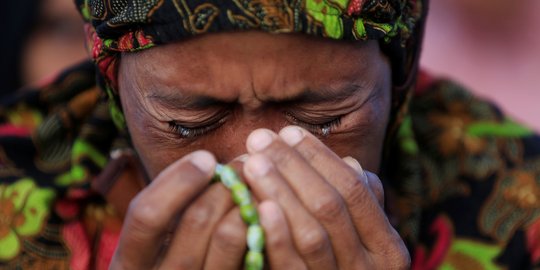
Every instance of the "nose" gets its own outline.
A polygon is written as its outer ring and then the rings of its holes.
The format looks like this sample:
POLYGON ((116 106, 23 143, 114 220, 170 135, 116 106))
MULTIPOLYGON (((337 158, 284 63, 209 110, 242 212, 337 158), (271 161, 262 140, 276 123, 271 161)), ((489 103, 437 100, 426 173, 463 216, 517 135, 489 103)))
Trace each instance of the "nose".
POLYGON ((260 117, 257 119, 245 119, 250 117, 244 117, 241 119, 237 119, 231 123, 225 123, 220 134, 217 134, 215 139, 220 141, 210 143, 215 149, 208 149, 215 154, 218 162, 227 163, 240 156, 247 153, 246 145, 246 141, 249 135, 255 130, 262 128, 271 130, 277 133, 280 129, 284 127, 286 123, 279 120, 279 117, 274 116, 272 117, 260 117))
POLYGON ((216 149, 211 150, 215 155, 218 162, 225 164, 230 162, 234 159, 242 155, 247 153, 245 145, 245 141, 248 135, 244 134, 249 132, 242 132, 242 134, 236 133, 230 135, 232 136, 225 136, 221 137, 221 141, 215 144, 216 149))

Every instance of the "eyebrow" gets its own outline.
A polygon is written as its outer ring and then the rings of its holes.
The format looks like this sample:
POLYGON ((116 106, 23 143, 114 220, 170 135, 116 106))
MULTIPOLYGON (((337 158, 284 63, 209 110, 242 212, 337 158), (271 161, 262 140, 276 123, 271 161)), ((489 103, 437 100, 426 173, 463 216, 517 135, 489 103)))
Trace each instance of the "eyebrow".
POLYGON ((185 95, 178 93, 181 91, 175 91, 172 93, 165 93, 167 94, 153 92, 145 97, 150 99, 155 100, 165 107, 172 109, 202 109, 210 107, 213 107, 229 103, 226 101, 220 100, 209 96, 201 95, 185 95))
POLYGON ((364 84, 352 83, 346 83, 337 87, 330 87, 320 88, 316 89, 308 88, 299 95, 283 101, 276 100, 273 102, 283 102, 311 104, 330 102, 340 102, 352 96, 359 91, 366 88, 364 84))
MULTIPOLYGON (((292 97, 280 99, 269 99, 265 102, 272 103, 295 103, 312 104, 332 102, 340 102, 352 96, 359 91, 366 88, 363 84, 353 83, 346 83, 338 87, 329 87, 316 89, 308 88, 298 95, 292 97)), ((155 100, 165 107, 172 109, 193 109, 197 110, 229 104, 234 100, 223 100, 204 95, 184 95, 180 93, 183 91, 172 91, 168 93, 160 93, 156 90, 145 96, 150 99, 155 100)))

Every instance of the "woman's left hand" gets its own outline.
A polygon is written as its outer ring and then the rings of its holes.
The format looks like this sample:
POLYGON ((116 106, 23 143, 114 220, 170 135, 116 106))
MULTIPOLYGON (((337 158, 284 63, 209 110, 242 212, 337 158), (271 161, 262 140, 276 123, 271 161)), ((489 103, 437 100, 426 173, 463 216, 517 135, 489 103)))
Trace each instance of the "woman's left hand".
POLYGON ((262 202, 259 207, 261 223, 266 231, 266 243, 265 250, 271 269, 408 269, 410 265, 410 257, 402 240, 389 222, 383 209, 383 194, 381 182, 376 175, 362 170, 360 164, 351 158, 341 159, 313 135, 299 127, 291 126, 283 129, 279 135, 264 129, 255 131, 248 137, 247 144, 249 156, 244 166, 244 175, 248 184, 257 198, 262 202))

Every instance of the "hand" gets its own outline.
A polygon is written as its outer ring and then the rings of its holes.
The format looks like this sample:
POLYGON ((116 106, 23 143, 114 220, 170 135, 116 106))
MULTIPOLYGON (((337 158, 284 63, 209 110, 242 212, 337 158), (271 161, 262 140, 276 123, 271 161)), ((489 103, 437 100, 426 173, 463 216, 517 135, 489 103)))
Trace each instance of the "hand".
POLYGON ((256 130, 248 138, 247 145, 250 155, 244 166, 244 177, 257 198, 262 201, 259 207, 261 223, 265 229, 266 239, 265 251, 272 269, 408 269, 410 262, 409 254, 402 240, 390 224, 383 210, 383 198, 382 185, 376 175, 362 170, 361 166, 352 158, 348 158, 344 161, 337 156, 321 142, 308 132, 297 127, 286 127, 278 135, 268 130, 256 130))
MULTIPOLYGON (((246 227, 240 217, 239 210, 234 205, 230 196, 230 191, 220 184, 209 185, 216 166, 215 158, 209 152, 197 151, 186 156, 169 166, 162 172, 142 191, 134 199, 130 204, 124 223, 118 246, 111 262, 110 269, 203 269, 240 269, 246 249, 246 227)), ((233 162, 232 166, 239 166, 233 162)))

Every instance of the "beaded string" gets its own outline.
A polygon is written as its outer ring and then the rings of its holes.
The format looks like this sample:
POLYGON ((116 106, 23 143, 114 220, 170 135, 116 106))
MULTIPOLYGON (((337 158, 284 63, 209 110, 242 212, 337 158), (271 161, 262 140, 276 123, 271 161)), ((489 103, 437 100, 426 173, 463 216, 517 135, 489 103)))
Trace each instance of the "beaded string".
POLYGON ((214 181, 219 181, 225 185, 232 193, 233 202, 240 208, 240 214, 242 219, 248 226, 246 239, 248 247, 248 251, 245 256, 244 263, 246 270, 258 270, 263 269, 264 263, 264 259, 262 251, 264 246, 264 232, 259 222, 259 218, 258 213, 252 201, 250 192, 245 184, 241 180, 233 168, 227 165, 217 164, 215 172, 214 181))

